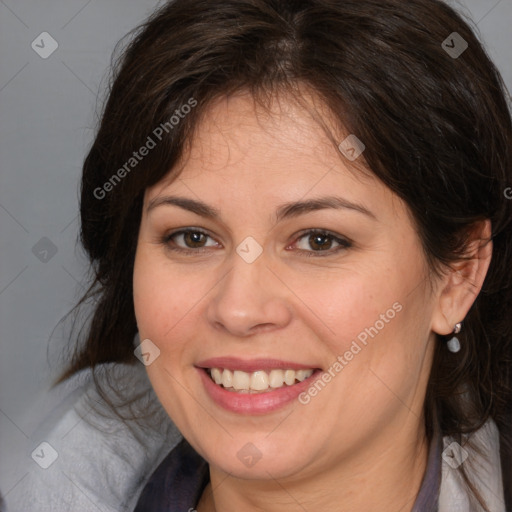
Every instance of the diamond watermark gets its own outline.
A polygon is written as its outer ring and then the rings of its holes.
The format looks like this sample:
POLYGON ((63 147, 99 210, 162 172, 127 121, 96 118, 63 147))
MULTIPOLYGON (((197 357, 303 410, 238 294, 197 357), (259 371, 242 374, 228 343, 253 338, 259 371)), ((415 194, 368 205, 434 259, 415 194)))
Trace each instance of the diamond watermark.
POLYGON ((134 351, 134 355, 146 366, 151 365, 160 355, 160 350, 150 339, 144 339, 140 345, 136 347, 134 351))
POLYGON ((442 454, 443 460, 453 469, 457 469, 467 459, 469 455, 467 451, 455 441, 448 445, 445 449, 442 454))
POLYGON ((55 461, 58 457, 58 452, 47 442, 41 442, 37 447, 31 454, 32 459, 43 469, 48 469, 55 461))
POLYGON ((452 32, 443 42, 441 46, 453 59, 457 59, 468 47, 468 43, 461 35, 456 32, 452 32))
POLYGON ((34 51, 43 59, 49 58, 57 49, 59 45, 55 39, 47 32, 42 32, 32 41, 31 46, 34 51))
POLYGON ((237 254, 247 263, 251 264, 262 254, 263 250, 261 246, 253 237, 249 236, 240 243, 236 249, 237 254))
POLYGON ((366 147, 362 141, 354 134, 351 134, 341 142, 338 147, 340 151, 347 159, 351 161, 355 161, 364 151, 366 147))
POLYGON ((262 457, 262 453, 254 444, 249 442, 244 445, 237 453, 237 457, 243 464, 249 468, 253 467, 262 457))
POLYGON ((42 237, 32 248, 32 252, 41 262, 46 263, 57 253, 57 248, 53 242, 47 237, 42 237))

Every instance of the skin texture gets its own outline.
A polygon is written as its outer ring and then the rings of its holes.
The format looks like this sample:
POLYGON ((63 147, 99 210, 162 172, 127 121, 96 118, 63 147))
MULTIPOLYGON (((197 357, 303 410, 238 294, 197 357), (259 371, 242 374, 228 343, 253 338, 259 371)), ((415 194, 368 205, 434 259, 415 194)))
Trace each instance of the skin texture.
MULTIPOLYGON (((436 279, 430 279, 421 244, 404 203, 372 175, 353 169, 307 112, 285 96, 273 102, 270 113, 255 105, 250 96, 241 94, 215 102, 198 128, 178 179, 169 177, 146 191, 134 269, 134 300, 140 339, 149 339, 162 351, 146 371, 163 406, 186 438, 210 464, 211 481, 198 507, 198 511, 272 510, 335 510, 366 511, 411 510, 428 460, 423 408, 436 334, 449 334, 456 322, 462 321, 480 288, 490 258, 491 244, 482 249, 475 245, 475 258, 436 279), (269 414, 240 414, 221 409, 206 393, 195 364, 210 357, 233 356, 245 359, 264 357, 287 360, 327 370, 361 332, 373 325, 396 302, 403 307, 306 406, 295 401, 269 414), (372 216, 350 209, 323 209, 276 222, 276 208, 283 203, 316 198, 333 194, 366 207, 372 216), (146 210, 151 201, 169 194, 202 201, 220 210, 219 220, 209 219, 169 204, 146 210), (187 237, 178 236, 164 244, 165 235, 191 226, 207 232, 191 254, 177 253, 172 247, 186 248, 187 237), (350 241, 352 245, 335 253, 338 243, 328 238, 321 251, 302 232, 316 227, 350 241), (250 265, 236 253, 237 246, 249 235, 264 249, 261 255, 250 265), (261 460, 247 468, 236 455, 249 442, 261 452, 261 460)), ((476 240, 490 232, 486 222, 476 230, 476 240)))

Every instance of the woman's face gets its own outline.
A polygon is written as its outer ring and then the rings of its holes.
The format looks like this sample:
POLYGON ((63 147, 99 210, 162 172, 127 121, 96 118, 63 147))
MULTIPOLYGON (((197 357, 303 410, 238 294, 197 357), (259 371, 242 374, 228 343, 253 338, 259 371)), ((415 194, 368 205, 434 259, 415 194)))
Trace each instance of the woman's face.
POLYGON ((430 289, 424 254, 404 203, 378 180, 348 166, 352 163, 336 150, 320 127, 302 110, 283 98, 270 114, 255 108, 250 96, 239 95, 216 103, 199 127, 178 179, 167 178, 146 192, 134 269, 134 303, 141 340, 150 339, 147 372, 161 403, 184 436, 215 467, 240 477, 265 479, 318 473, 341 461, 359 458, 373 464, 377 453, 394 448, 401 439, 410 439, 422 433, 422 411, 433 346, 432 322, 437 302, 430 289))

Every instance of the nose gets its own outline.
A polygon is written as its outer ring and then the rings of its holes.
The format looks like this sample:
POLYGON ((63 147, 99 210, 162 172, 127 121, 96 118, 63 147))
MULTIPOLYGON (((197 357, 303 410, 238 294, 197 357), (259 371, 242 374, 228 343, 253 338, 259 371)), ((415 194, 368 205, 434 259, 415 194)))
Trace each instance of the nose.
POLYGON ((291 321, 291 308, 287 298, 288 292, 286 287, 273 273, 266 265, 266 259, 263 253, 255 262, 248 263, 236 254, 233 258, 233 264, 230 270, 212 291, 212 295, 207 310, 208 321, 216 329, 220 329, 236 337, 246 337, 259 332, 265 332, 286 327, 291 321))

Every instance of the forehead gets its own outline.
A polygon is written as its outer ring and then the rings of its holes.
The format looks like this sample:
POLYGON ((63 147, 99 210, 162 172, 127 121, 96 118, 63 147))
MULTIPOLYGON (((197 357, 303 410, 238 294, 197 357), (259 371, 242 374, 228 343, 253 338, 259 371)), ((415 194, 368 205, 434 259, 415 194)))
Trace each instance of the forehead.
POLYGON ((364 167, 364 154, 355 162, 349 162, 339 151, 336 144, 348 135, 341 127, 337 127, 324 103, 314 95, 305 93, 298 102, 294 96, 283 94, 274 96, 264 105, 260 104, 248 93, 243 92, 232 96, 219 98, 208 107, 197 125, 180 161, 165 178, 146 192, 149 201, 164 190, 180 187, 179 182, 203 183, 208 187, 218 184, 224 187, 250 185, 249 190, 269 190, 274 186, 287 186, 305 192, 304 186, 310 187, 328 177, 327 182, 354 186, 358 184, 373 185, 379 180, 364 167))

